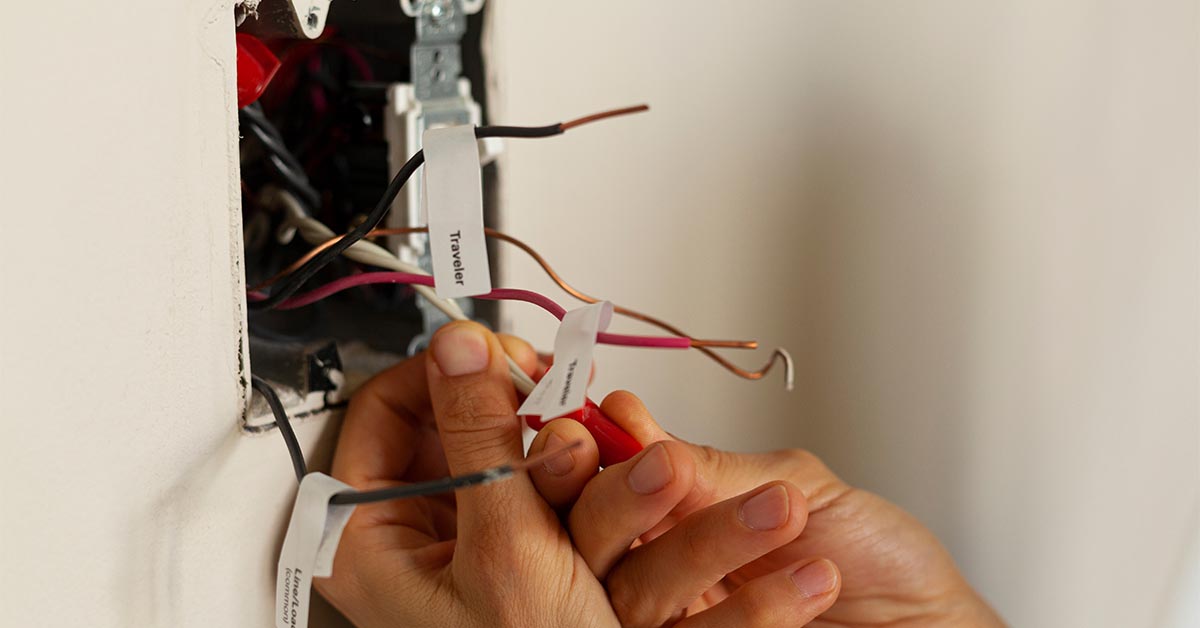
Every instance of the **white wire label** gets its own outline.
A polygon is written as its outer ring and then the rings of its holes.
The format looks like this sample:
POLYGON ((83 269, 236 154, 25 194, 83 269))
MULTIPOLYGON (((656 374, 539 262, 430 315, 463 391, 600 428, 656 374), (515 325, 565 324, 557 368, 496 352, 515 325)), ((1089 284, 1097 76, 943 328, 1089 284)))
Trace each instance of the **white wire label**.
POLYGON ((424 169, 424 199, 428 224, 429 245, 436 292, 442 298, 470 297, 488 293, 492 289, 483 220, 482 187, 477 143, 474 127, 467 125, 430 129, 423 133, 424 169))
POLYGON ((329 500, 336 493, 354 489, 350 486, 321 473, 308 473, 301 482, 279 559, 277 577, 275 628, 307 628, 312 578, 331 576, 333 560, 343 530, 354 509, 354 505, 330 505, 329 500))
POLYGON ((592 366, 594 346, 599 332, 606 330, 611 321, 614 306, 609 302, 604 301, 579 308, 566 313, 557 331, 554 346, 554 363, 518 410, 519 415, 540 415, 544 422, 570 413, 583 407, 586 402, 586 394, 592 366))

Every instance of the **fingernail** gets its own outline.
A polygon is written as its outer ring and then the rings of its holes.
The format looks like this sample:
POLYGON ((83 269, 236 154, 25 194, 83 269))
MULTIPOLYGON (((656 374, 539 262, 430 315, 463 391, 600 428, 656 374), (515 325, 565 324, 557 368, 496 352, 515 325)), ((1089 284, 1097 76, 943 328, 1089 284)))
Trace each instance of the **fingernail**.
MULTIPOLYGON (((552 475, 557 476, 564 476, 571 472, 575 465, 575 461, 570 450, 564 450, 559 454, 547 459, 543 464, 546 471, 552 475)), ((567 441, 553 432, 547 437, 542 452, 552 452, 566 446, 567 441)))
POLYGON ((836 585, 837 578, 836 571, 828 560, 821 559, 807 564, 792 574, 791 578, 798 590, 807 598, 820 597, 832 591, 836 585))
POLYGON ((627 480, 632 490, 636 493, 644 495, 650 495, 663 489, 673 479, 673 472, 670 461, 669 455, 662 443, 654 444, 642 457, 629 472, 627 480))
POLYGON ((789 499, 787 491, 782 485, 776 485, 751 497, 742 504, 739 510, 739 517, 746 526, 754 530, 764 531, 777 529, 786 523, 790 514, 789 499))
POLYGON ((446 328, 434 337, 432 352, 435 361, 442 374, 451 377, 483 372, 489 364, 489 347, 486 339, 479 327, 471 324, 456 324, 446 328))

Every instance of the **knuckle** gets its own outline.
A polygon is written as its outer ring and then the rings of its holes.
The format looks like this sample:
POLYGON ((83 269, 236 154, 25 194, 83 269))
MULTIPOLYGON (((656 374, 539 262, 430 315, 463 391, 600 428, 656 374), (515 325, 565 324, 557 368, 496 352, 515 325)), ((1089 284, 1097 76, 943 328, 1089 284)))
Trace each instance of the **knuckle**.
POLYGON ((689 493, 676 509, 682 513, 689 513, 708 506, 719 500, 718 487, 719 479, 725 477, 725 469, 729 465, 728 454, 712 447, 699 445, 689 445, 686 450, 694 464, 691 489, 689 493))
POLYGON ((726 465, 726 453, 709 445, 696 445, 694 455, 698 463, 715 473, 719 473, 722 468, 726 465))
POLYGON ((798 448, 780 450, 776 453, 784 459, 788 465, 794 468, 808 471, 817 470, 827 470, 827 468, 820 458, 809 450, 798 448))
POLYGON ((824 480, 837 478, 828 467, 818 456, 807 450, 796 448, 781 450, 773 453, 775 463, 787 470, 789 475, 799 478, 811 478, 824 480))
POLYGON ((707 445, 696 445, 691 452, 703 485, 712 484, 719 478, 736 476, 738 471, 737 461, 733 459, 735 455, 707 445))
POLYGON ((852 487, 846 484, 817 456, 808 450, 800 449, 789 449, 776 452, 788 470, 794 484, 802 489, 803 497, 807 500, 810 513, 822 510, 835 502, 840 500, 853 491, 852 487))

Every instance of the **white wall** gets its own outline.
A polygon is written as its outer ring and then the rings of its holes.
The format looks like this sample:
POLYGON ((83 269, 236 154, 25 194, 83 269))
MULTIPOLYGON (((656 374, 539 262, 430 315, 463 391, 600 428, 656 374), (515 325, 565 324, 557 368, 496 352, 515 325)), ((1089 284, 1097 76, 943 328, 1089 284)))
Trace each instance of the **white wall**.
MULTIPOLYGON (((501 119, 537 123, 647 99, 655 112, 546 141, 510 143, 506 167, 507 227, 545 250, 579 286, 668 317, 700 335, 753 336, 791 348, 802 364, 799 391, 733 380, 696 356, 604 350, 597 389, 632 387, 681 435, 742 449, 801 444, 822 453, 844 475, 910 507, 942 534, 970 574, 1017 626, 1150 626, 1196 499, 1198 340, 1196 14, 1192 3, 975 2, 756 2, 749 15, 730 15, 732 3, 494 1, 501 119)), ((0 447, 0 611, 3 625, 258 626, 268 622, 274 557, 293 486, 285 451, 273 435, 253 439, 239 434, 241 295, 229 1, 132 1, 120 4, 11 2, 0 25, 0 235, 0 384, 5 432, 0 447)), ((335 424, 316 420, 299 427, 311 457, 319 460, 335 424)), ((513 308, 515 328, 548 344, 552 329, 534 312, 513 308)), ((508 284, 548 286, 523 259, 507 259, 508 284)))
MULTIPOLYGON (((4 397, 0 465, 0 626, 194 627, 267 625, 272 615, 272 581, 278 541, 295 486, 285 450, 274 434, 252 439, 237 430, 243 404, 239 372, 243 310, 231 3, 208 0, 175 1, 141 0, 113 3, 6 3, 0 26, 0 235, 0 393, 4 397)), ((307 446, 326 424, 315 422, 301 428, 307 446)))
MULTIPOLYGON (((798 391, 785 395, 777 377, 759 384, 735 380, 697 356, 601 349, 596 394, 620 387, 638 391, 671 429, 684 436, 740 450, 798 444, 817 451, 847 478, 909 507, 941 535, 972 579, 1016 626, 1152 626, 1193 520, 1199 483, 1200 261, 1196 3, 1185 1, 938 1, 582 2, 493 0, 494 118, 513 123, 544 123, 612 106, 648 101, 653 112, 538 142, 510 142, 504 164, 505 229, 534 243, 580 288, 668 318, 700 336, 750 336, 789 347, 801 363, 798 391)), ((507 310, 515 329, 549 347, 554 329, 542 314, 516 305, 507 310)), ((506 284, 551 289, 534 265, 515 254, 505 258, 506 284)))

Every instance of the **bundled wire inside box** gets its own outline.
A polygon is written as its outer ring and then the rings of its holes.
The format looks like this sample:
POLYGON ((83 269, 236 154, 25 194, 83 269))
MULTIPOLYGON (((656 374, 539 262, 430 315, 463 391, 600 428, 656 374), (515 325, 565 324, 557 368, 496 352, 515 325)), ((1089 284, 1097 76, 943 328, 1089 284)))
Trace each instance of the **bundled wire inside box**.
MULTIPOLYGON (((258 100, 241 107, 248 293, 254 389, 262 394, 273 420, 252 429, 280 428, 301 478, 306 468, 277 388, 292 392, 318 411, 344 399, 345 371, 361 370, 364 376, 420 348, 439 320, 489 319, 489 309, 475 304, 498 300, 524 300, 563 320, 568 311, 546 296, 515 288, 492 288, 489 277, 467 289, 465 275, 487 269, 492 252, 485 241, 502 241, 529 255, 566 293, 588 304, 600 301, 568 284, 530 244, 486 225, 493 210, 489 198, 496 167, 480 169, 476 141, 491 138, 534 139, 554 137, 587 124, 646 111, 645 105, 609 110, 546 126, 472 125, 468 119, 483 109, 461 106, 461 89, 453 93, 434 83, 414 82, 413 95, 422 97, 420 115, 408 119, 424 125, 428 151, 413 149, 402 163, 388 164, 388 155, 397 153, 380 124, 398 80, 414 80, 423 58, 420 22, 407 77, 394 77, 401 58, 396 47, 379 48, 376 29, 331 17, 324 35, 316 41, 270 42, 268 54, 278 54, 278 70, 250 77, 271 86, 254 84, 251 96, 258 100), (388 213, 418 185, 429 198, 427 226, 404 214, 409 223, 398 227, 388 213), (436 246, 409 248, 404 238, 422 238, 440 232, 436 246), (445 190, 451 200, 433 203, 434 190, 445 190), (475 114, 457 118, 446 113, 451 110, 475 114), (448 291, 446 281, 461 285, 457 292, 448 291), (429 181, 414 177, 424 167, 429 181), (472 296, 483 301, 444 297, 472 296)), ((747 379, 761 379, 778 361, 783 363, 788 388, 793 378, 790 356, 778 349, 760 370, 744 370, 716 352, 720 349, 757 349, 755 340, 698 339, 664 320, 615 304, 610 311, 660 328, 667 336, 633 336, 592 328, 590 341, 630 347, 698 350, 730 372, 747 379)), ((641 446, 604 417, 597 406, 583 397, 568 416, 582 422, 596 439, 605 465, 629 458, 641 446)), ((535 396, 539 385, 510 359, 510 372, 518 393, 535 396)), ((478 47, 467 44, 462 66, 471 66, 478 47)), ((470 484, 462 479, 442 481, 440 491, 470 484)), ((245 42, 259 62, 268 57, 258 45, 245 42)), ((535 429, 554 415, 529 420, 535 429)), ((555 378, 553 367, 541 388, 555 378)))

